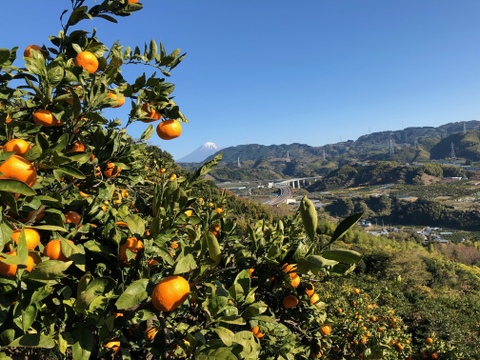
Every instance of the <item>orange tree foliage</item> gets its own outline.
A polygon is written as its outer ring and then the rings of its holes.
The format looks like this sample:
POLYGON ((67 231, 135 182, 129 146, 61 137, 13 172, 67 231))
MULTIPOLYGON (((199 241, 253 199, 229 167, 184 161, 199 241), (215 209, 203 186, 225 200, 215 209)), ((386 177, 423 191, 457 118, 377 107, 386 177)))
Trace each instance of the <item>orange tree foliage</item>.
MULTIPOLYGON (((137 1, 106 0, 87 6, 83 0, 72 0, 72 10, 63 13, 64 28, 38 51, 33 45, 27 56, 17 59, 17 48, 0 50, 0 140, 2 145, 13 138, 25 139, 32 147, 22 156, 36 169, 36 181, 27 185, 15 173, 0 178, 0 269, 16 265, 15 275, 7 272, 0 276, 0 357, 5 358, 21 353, 25 356, 88 359, 110 358, 285 359, 316 357, 333 351, 331 336, 338 332, 336 324, 327 321, 326 306, 321 293, 307 295, 305 284, 324 281, 332 273, 344 274, 351 271, 361 256, 355 251, 331 249, 332 244, 359 220, 359 214, 346 218, 329 237, 317 235, 317 214, 310 200, 305 196, 295 216, 284 221, 261 220, 249 223, 244 231, 237 230, 234 214, 229 211, 226 198, 193 196, 193 189, 207 172, 220 161, 220 156, 204 165, 191 176, 184 176, 145 142, 154 132, 153 124, 147 124, 139 141, 133 141, 119 119, 106 119, 103 109, 119 107, 118 97, 130 108, 127 126, 135 121, 151 123, 151 108, 165 120, 187 121, 172 97, 173 85, 154 73, 148 77, 143 73, 131 84, 122 77, 121 68, 126 64, 144 64, 152 66, 166 78, 184 57, 178 49, 168 54, 162 45, 152 41, 142 51, 115 43, 108 47, 93 33, 81 30, 69 31, 70 27, 86 19, 98 17, 114 22, 143 8, 137 1), (178 274, 189 282, 190 290, 187 299, 167 312, 157 311, 149 297, 160 279, 178 274), (15 242, 10 240, 13 230, 32 228, 40 233, 40 244, 29 250, 24 230, 15 242), (98 69, 84 69, 74 60, 77 53, 92 53, 98 61, 98 69), (36 123, 32 116, 38 110, 51 115, 51 121, 36 123), (287 309, 282 302, 289 294, 300 301, 287 309), (296 265, 294 274, 281 269, 287 263, 296 265), (74 223, 64 216, 71 211, 79 214, 74 223), (45 251, 46 245, 55 240, 55 251, 45 251), (35 262, 33 269, 26 262, 32 258, 35 262)), ((2 164, 15 154, 2 150, 0 157, 2 164)), ((387 348, 383 352, 398 350, 387 348)))

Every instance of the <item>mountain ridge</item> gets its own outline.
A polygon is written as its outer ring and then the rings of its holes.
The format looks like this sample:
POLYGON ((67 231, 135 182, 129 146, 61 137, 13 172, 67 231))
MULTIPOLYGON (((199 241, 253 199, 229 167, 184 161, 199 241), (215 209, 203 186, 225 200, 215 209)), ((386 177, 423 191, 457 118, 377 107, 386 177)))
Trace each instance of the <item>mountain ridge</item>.
POLYGON ((382 161, 394 161, 402 163, 410 163, 445 159, 450 158, 454 151, 454 156, 471 162, 480 161, 480 121, 475 120, 461 122, 449 123, 436 127, 411 127, 401 130, 377 132, 360 136, 357 140, 350 140, 316 147, 299 143, 276 145, 262 145, 256 144, 240 145, 224 148, 204 160, 209 161, 221 151, 223 157, 221 162, 210 174, 219 181, 277 179, 296 177, 323 176, 344 165, 357 162, 382 161))

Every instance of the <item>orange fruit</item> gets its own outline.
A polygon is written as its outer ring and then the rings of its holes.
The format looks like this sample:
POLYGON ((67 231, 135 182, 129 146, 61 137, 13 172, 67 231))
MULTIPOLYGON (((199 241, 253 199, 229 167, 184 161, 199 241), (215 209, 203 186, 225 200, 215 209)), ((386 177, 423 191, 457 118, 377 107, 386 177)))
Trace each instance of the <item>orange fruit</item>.
POLYGON ((252 278, 253 278, 253 274, 255 269, 254 268, 250 268, 248 269, 249 277, 252 278))
POLYGON ((0 179, 6 179, 4 178, 15 179, 21 181, 31 187, 36 183, 37 177, 36 169, 31 162, 18 155, 12 155, 0 165, 0 170, 1 174, 0 179))
POLYGON ((287 309, 293 308, 299 304, 299 299, 294 295, 291 294, 284 297, 282 302, 284 307, 287 309))
POLYGON ((219 207, 217 209, 216 207, 216 212, 219 216, 220 215, 223 213, 223 209, 219 207))
POLYGON ((288 273, 296 270, 297 269, 297 265, 295 264, 291 264, 285 263, 282 267, 283 272, 288 273))
POLYGON ((159 281, 153 290, 151 295, 152 303, 157 310, 167 312, 174 310, 182 304, 187 298, 190 292, 190 285, 186 279, 178 275, 174 275, 165 278, 159 281))
POLYGON ((86 150, 86 145, 79 141, 75 141, 72 145, 72 146, 69 151, 70 152, 85 152, 86 150))
POLYGON ((44 109, 38 109, 40 110, 36 110, 33 114, 33 120, 35 124, 40 125, 47 127, 50 127, 55 125, 59 122, 58 121, 54 116, 51 111, 44 109))
MULTIPOLYGON (((16 273, 17 269, 17 265, 15 264, 6 264, 1 261, 5 258, 1 257, 0 258, 0 274, 13 277, 16 273)), ((34 260, 32 256, 28 255, 25 265, 26 265, 26 269, 29 273, 32 270, 35 264, 34 260)), ((16 255, 16 251, 13 251, 6 254, 14 256, 16 255)))
POLYGON ((185 210, 184 213, 187 217, 191 217, 193 214, 193 210, 189 209, 190 210, 185 210))
POLYGON ((31 50, 40 51, 43 49, 39 46, 34 44, 31 45, 28 45, 24 51, 24 57, 32 58, 31 50))
MULTIPOLYGON (((29 228, 24 228, 24 234, 28 250, 32 250, 36 248, 40 242, 40 235, 37 230, 29 228)), ((20 236, 22 231, 21 229, 18 229, 13 232, 11 237, 15 242, 17 245, 19 242, 20 236)))
POLYGON ((306 285, 305 292, 307 295, 307 296, 311 297, 314 293, 314 285, 310 283, 306 285))
POLYGON ((114 353, 118 353, 120 349, 120 341, 116 340, 111 340, 104 344, 105 348, 112 350, 114 353))
POLYGON ((158 112, 157 112, 155 108, 151 105, 147 103, 144 103, 142 106, 142 110, 146 112, 146 117, 150 119, 142 119, 141 121, 145 123, 148 123, 156 121, 161 119, 162 117, 162 115, 158 112))
POLYGON ((431 355, 431 359, 433 360, 437 360, 439 359, 439 355, 436 353, 432 353, 431 355))
POLYGON ((179 246, 177 241, 172 241, 172 244, 171 242, 170 246, 172 249, 177 249, 179 246))
POLYGON ((325 325, 321 327, 320 332, 323 336, 328 336, 331 332, 332 329, 331 326, 327 325, 325 325))
POLYGON ((263 337, 264 337, 265 334, 260 332, 260 329, 258 325, 253 327, 252 326, 251 330, 255 337, 259 339, 263 337))
POLYGON ((180 136, 182 132, 182 127, 179 121, 177 120, 171 119, 169 120, 165 120, 160 122, 157 127, 156 130, 157 134, 161 139, 166 140, 170 140, 176 138, 180 136))
POLYGON ((296 273, 291 273, 289 274, 291 279, 290 285, 295 288, 299 286, 301 281, 300 275, 299 277, 296 273))
POLYGON ((337 311, 338 313, 342 313, 343 311, 343 309, 342 308, 338 308, 337 311))
POLYGON ((146 329, 144 333, 145 339, 149 341, 153 341, 155 337, 158 332, 158 329, 153 327, 146 329))
POLYGON ((115 100, 116 104, 111 107, 116 108, 117 108, 122 106, 125 102, 125 98, 123 95, 114 93, 115 92, 109 92, 107 95, 107 97, 113 100, 115 100))
POLYGON ((138 3, 139 0, 128 0, 128 4, 138 3))
POLYGON ((80 223, 81 219, 81 215, 74 211, 67 211, 69 212, 65 213, 65 222, 67 223, 71 223, 75 225, 77 225, 80 223))
POLYGON ((3 150, 9 152, 14 152, 16 155, 23 156, 31 149, 31 145, 23 139, 20 139, 16 138, 18 139, 13 139, 8 141, 3 147, 3 150))
MULTIPOLYGON (((124 244, 121 245, 119 254, 119 258, 121 262, 125 264, 128 263, 127 250, 127 249, 133 252, 134 253, 136 253, 144 247, 143 242, 134 237, 129 237, 124 244)), ((134 259, 137 258, 135 254, 134 259)))
MULTIPOLYGON (((45 256, 49 257, 52 260, 57 260, 66 261, 68 260, 66 256, 62 253, 61 246, 61 240, 57 239, 53 240, 51 240, 46 244, 43 252, 45 256)), ((73 244, 73 241, 69 240, 68 241, 73 244)))
POLYGON ((92 53, 88 51, 83 51, 79 53, 78 53, 74 59, 75 66, 79 66, 86 70, 91 74, 97 71, 99 64, 98 60, 93 53, 92 53))
POLYGON ((428 344, 432 344, 434 342, 433 338, 429 337, 428 338, 427 336, 426 341, 428 344))
POLYGON ((103 173, 106 178, 115 177, 121 172, 121 169, 115 165, 116 164, 112 162, 108 162, 104 171, 103 172, 103 173))
POLYGON ((317 303, 320 299, 319 295, 316 293, 314 293, 310 298, 310 304, 313 305, 317 303))
POLYGON ((354 288, 353 291, 353 293, 358 295, 359 293, 360 295, 360 289, 356 288, 354 288))

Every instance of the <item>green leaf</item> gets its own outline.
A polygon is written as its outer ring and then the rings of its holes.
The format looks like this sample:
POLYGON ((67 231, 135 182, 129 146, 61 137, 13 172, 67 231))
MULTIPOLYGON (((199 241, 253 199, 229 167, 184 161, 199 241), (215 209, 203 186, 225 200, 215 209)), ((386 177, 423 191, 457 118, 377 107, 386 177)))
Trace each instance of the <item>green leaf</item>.
POLYGON ((213 266, 214 266, 218 265, 221 260, 221 249, 217 239, 213 233, 209 231, 205 231, 204 234, 205 239, 207 243, 209 255, 210 257, 213 261, 213 266))
POLYGON ((326 259, 321 256, 317 255, 310 255, 305 259, 301 259, 297 264, 297 269, 303 273, 310 271, 315 274, 316 274, 324 268, 328 266, 333 266, 337 264, 337 262, 332 260, 326 259))
POLYGON ((4 48, 0 48, 0 64, 4 64, 5 63, 9 60, 10 56, 10 51, 8 49, 4 48))
POLYGON ((150 124, 145 130, 142 134, 140 138, 142 140, 147 140, 152 136, 154 132, 154 128, 152 124, 150 124))
POLYGON ((211 170, 218 165, 218 164, 222 159, 223 155, 224 154, 220 153, 213 159, 209 161, 203 165, 198 169, 196 171, 193 178, 195 179, 199 179, 200 178, 211 170))
POLYGON ((135 235, 142 236, 144 235, 145 229, 145 220, 143 220, 140 216, 133 214, 134 215, 130 215, 125 218, 125 221, 128 225, 129 230, 135 235))
POLYGON ((338 224, 330 240, 326 246, 330 245, 331 244, 337 240, 342 236, 352 227, 359 221, 363 214, 364 213, 357 213, 346 218, 338 224))
POLYGON ((306 195, 302 199, 299 207, 299 211, 303 222, 305 231, 308 236, 312 241, 315 237, 318 219, 317 213, 313 204, 310 199, 308 199, 306 195))
POLYGON ((353 250, 345 249, 334 249, 330 250, 326 250, 322 251, 321 256, 327 259, 338 261, 338 262, 348 264, 357 264, 361 259, 363 255, 358 252, 353 250))
POLYGON ((217 333, 217 334, 222 342, 227 346, 229 347, 232 346, 235 335, 236 334, 232 331, 226 328, 222 327, 219 327, 213 330, 217 333))
POLYGON ((3 191, 11 193, 19 193, 26 196, 32 196, 36 194, 35 190, 34 190, 27 185, 23 182, 18 180, 12 179, 0 179, 0 191, 3 191))
POLYGON ((75 329, 72 334, 74 342, 72 348, 73 358, 77 360, 90 360, 91 352, 93 348, 93 344, 94 336, 92 336, 92 332, 89 328, 85 327, 80 327, 82 328, 75 329))
POLYGON ((60 178, 65 175, 68 175, 81 180, 86 178, 86 177, 82 172, 77 169, 73 167, 68 166, 64 166, 54 170, 54 174, 56 178, 56 179, 60 178))
POLYGON ((115 304, 118 310, 123 310, 132 307, 139 304, 148 297, 146 289, 149 281, 148 279, 141 279, 134 282, 128 286, 118 299, 115 304))
POLYGON ((34 269, 30 272, 28 276, 30 279, 45 280, 53 280, 62 278, 66 276, 65 272, 68 268, 73 262, 69 261, 65 262, 57 260, 46 260, 36 265, 34 269))
MULTIPOLYGON (((10 347, 19 347, 40 348, 44 348, 51 349, 55 347, 55 341, 51 337, 41 334, 26 334, 18 338, 8 345, 10 347)), ((91 332, 90 335, 91 338, 91 332)))
POLYGON ((63 79, 64 75, 64 70, 62 66, 58 65, 48 70, 47 75, 48 82, 53 86, 55 87, 61 83, 63 79))
POLYGON ((197 268, 197 262, 195 258, 192 254, 188 254, 184 256, 180 256, 177 260, 174 270, 174 275, 186 273, 191 271, 192 270, 197 268))
POLYGON ((238 360, 237 356, 236 356, 232 353, 230 349, 224 347, 220 348, 212 349, 210 348, 203 350, 197 354, 196 359, 199 360, 238 360))

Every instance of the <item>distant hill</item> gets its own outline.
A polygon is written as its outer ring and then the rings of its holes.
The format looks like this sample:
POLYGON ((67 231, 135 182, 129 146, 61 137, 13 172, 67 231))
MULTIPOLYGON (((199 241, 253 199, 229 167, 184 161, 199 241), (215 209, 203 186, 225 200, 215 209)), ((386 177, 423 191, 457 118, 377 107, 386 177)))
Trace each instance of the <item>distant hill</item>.
MULTIPOLYGON (((377 132, 361 136, 355 141, 351 140, 317 147, 296 143, 292 144, 272 145, 268 146, 255 144, 241 145, 222 149, 223 159, 220 165, 210 174, 220 181, 265 179, 273 179, 325 175, 344 165, 357 162, 382 161, 393 161, 401 163, 409 163, 450 158, 453 150, 456 158, 462 158, 471 162, 480 161, 480 121, 472 120, 464 122, 450 123, 437 127, 412 127, 401 130, 377 132)), ((211 159, 217 154, 213 154, 204 161, 211 159)))

